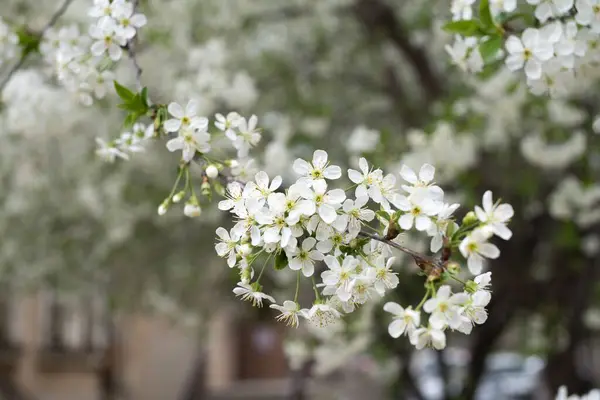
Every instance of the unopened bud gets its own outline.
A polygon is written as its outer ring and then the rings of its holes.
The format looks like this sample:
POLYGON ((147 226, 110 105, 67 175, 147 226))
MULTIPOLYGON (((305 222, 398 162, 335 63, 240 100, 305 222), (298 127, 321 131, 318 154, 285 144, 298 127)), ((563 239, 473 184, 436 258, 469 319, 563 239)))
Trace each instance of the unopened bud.
POLYGON ((466 292, 471 293, 475 293, 478 289, 478 284, 472 280, 468 280, 470 281, 467 281, 464 288, 466 292))
POLYGON ((461 269, 460 264, 456 263, 458 262, 451 261, 453 262, 449 262, 446 267, 447 270, 450 274, 455 275, 459 273, 461 269))
POLYGON ((469 211, 465 216, 463 219, 462 223, 465 225, 470 225, 478 221, 476 214, 472 211, 469 211))
POLYGON ((201 207, 197 204, 190 202, 185 205, 184 210, 184 214, 189 217, 197 217, 201 215, 201 207))
POLYGON ((206 181, 201 184, 201 192, 203 196, 210 197, 211 195, 211 184, 207 181, 206 181))
POLYGON ((238 166, 239 166, 239 162, 236 160, 235 160, 231 159, 233 160, 228 160, 226 161, 226 165, 230 167, 230 168, 234 168, 238 166))
POLYGON ((185 191, 181 191, 177 193, 176 193, 172 198, 173 203, 179 203, 185 195, 186 193, 185 191))
POLYGON ((164 201, 159 207, 158 209, 158 213, 160 216, 165 215, 168 209, 169 204, 168 201, 164 201))
POLYGON ((216 166, 211 164, 211 165, 208 166, 205 171, 207 176, 212 179, 216 178, 219 174, 218 168, 216 166))

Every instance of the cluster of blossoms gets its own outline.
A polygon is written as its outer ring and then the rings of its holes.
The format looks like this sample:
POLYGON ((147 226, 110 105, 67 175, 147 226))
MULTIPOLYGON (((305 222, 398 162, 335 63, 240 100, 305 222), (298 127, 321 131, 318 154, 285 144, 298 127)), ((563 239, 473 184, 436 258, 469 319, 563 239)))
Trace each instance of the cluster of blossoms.
POLYGON ((1 17, 0 20, 0 67, 6 63, 11 61, 17 58, 20 53, 19 42, 18 36, 10 28, 4 21, 1 17))
MULTIPOLYGON (((600 37, 600 15, 595 0, 527 0, 528 4, 535 6, 534 16, 537 21, 536 27, 528 27, 517 33, 510 26, 510 20, 521 17, 515 1, 495 1, 489 0, 490 9, 495 25, 502 37, 500 42, 504 42, 506 52, 505 64, 510 71, 524 70, 527 82, 531 92, 538 95, 549 93, 552 96, 565 94, 575 81, 575 75, 584 71, 599 60, 600 54, 597 50, 600 37), (504 13, 500 20, 500 12, 504 13)), ((481 52, 481 46, 491 38, 483 34, 465 37, 458 35, 453 46, 446 46, 454 62, 464 70, 472 72, 480 72, 485 64, 481 52)), ((473 16, 472 7, 474 0, 453 0, 451 8, 454 20, 471 20, 473 16)), ((499 47, 493 61, 503 54, 499 47)))
POLYGON ((116 158, 128 160, 130 156, 130 154, 142 152, 144 151, 144 142, 153 137, 154 133, 153 125, 146 126, 141 123, 135 123, 130 131, 126 131, 121 134, 120 137, 108 143, 100 138, 96 138, 96 140, 98 147, 96 154, 108 162, 114 162, 116 158))
POLYGON ((360 171, 348 169, 348 179, 354 184, 346 190, 329 188, 332 181, 342 178, 342 168, 330 164, 326 151, 316 150, 311 161, 297 159, 292 166, 299 179, 287 188, 282 188, 282 178, 277 176, 272 179, 263 171, 257 173, 254 180, 246 183, 232 182, 227 185, 226 200, 219 202, 219 209, 232 213, 237 223, 229 230, 222 227, 217 228, 218 242, 215 247, 218 255, 226 259, 230 268, 238 268, 240 280, 233 293, 260 307, 265 300, 275 304, 275 299, 264 292, 260 280, 269 261, 273 256, 276 270, 287 268, 297 272, 297 288, 303 276, 310 279, 315 295, 311 308, 302 308, 298 301, 298 289, 294 299, 270 307, 281 311, 279 318, 296 327, 302 317, 320 326, 326 325, 373 299, 379 299, 400 283, 392 268, 395 261, 390 248, 397 247, 411 254, 427 277, 427 293, 421 304, 415 309, 388 302, 384 309, 394 314, 396 320, 390 328, 390 335, 397 337, 404 333, 410 334, 412 343, 420 348, 430 343, 437 348, 445 347, 444 329, 451 328, 469 334, 474 323, 483 323, 487 317, 485 307, 491 299, 488 289, 491 278, 490 273, 481 275, 466 283, 464 293, 451 295, 450 286, 442 284, 446 274, 457 274, 460 267, 447 259, 429 261, 392 241, 400 230, 422 232, 431 237, 430 250, 435 253, 444 248, 445 253, 459 245, 471 271, 481 272, 483 257, 494 258, 499 255, 499 249, 487 241, 493 233, 507 239, 511 234, 505 224, 513 214, 510 205, 493 205, 490 192, 485 193, 483 208, 478 207, 466 217, 461 228, 451 216, 460 205, 444 203, 444 191, 433 182, 435 168, 428 164, 423 165, 418 174, 405 165, 401 168, 400 175, 404 181, 398 190, 395 176, 370 167, 364 157, 359 160, 360 171), (431 314, 428 327, 420 326, 420 308, 431 314), (266 259, 255 280, 254 265, 260 257, 266 259), (381 223, 378 227, 368 226, 377 216, 381 223), (315 275, 320 276, 321 282, 317 283, 315 275), (376 204, 377 211, 369 208, 376 204))
POLYGON ((102 99, 111 87, 115 76, 111 71, 112 65, 122 57, 123 50, 135 36, 138 29, 146 24, 146 18, 143 14, 135 13, 133 3, 123 0, 95 0, 94 5, 89 12, 90 16, 96 18, 95 22, 89 27, 89 34, 83 34, 76 25, 65 26, 59 29, 50 28, 45 31, 40 46, 40 51, 56 76, 59 82, 71 93, 77 96, 83 105, 92 105, 94 98, 102 99))
POLYGON ((588 394, 580 396, 576 395, 568 395, 567 387, 561 386, 558 391, 556 395, 555 400, 600 400, 600 389, 591 390, 588 394))

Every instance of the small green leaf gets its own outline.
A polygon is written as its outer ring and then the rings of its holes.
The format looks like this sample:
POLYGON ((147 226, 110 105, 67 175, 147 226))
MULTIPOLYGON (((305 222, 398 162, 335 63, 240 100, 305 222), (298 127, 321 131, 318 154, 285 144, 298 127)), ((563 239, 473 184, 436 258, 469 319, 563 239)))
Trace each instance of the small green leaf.
POLYGON ((27 27, 22 27, 17 29, 16 33, 19 41, 19 45, 22 49, 22 57, 27 55, 33 52, 39 51, 39 47, 41 40, 41 35, 29 31, 27 27))
POLYGON ((275 264, 274 266, 275 270, 283 270, 288 265, 288 261, 286 253, 283 251, 281 251, 276 255, 275 260, 275 264))
POLYGON ((480 1, 479 10, 479 15, 482 25, 487 28, 494 27, 494 23, 490 8, 489 1, 490 0, 482 0, 480 1))
POLYGON ((148 91, 147 87, 144 87, 141 92, 141 99, 143 103, 146 107, 149 107, 148 95, 148 91))
POLYGON ((479 22, 476 20, 460 20, 458 21, 453 21, 446 24, 443 28, 446 32, 452 33, 459 34, 463 36, 481 36, 485 33, 481 29, 479 22))
POLYGON ((124 86, 120 84, 115 80, 114 82, 114 86, 117 93, 122 100, 126 103, 131 102, 134 98, 136 96, 135 93, 130 90, 124 86))
POLYGON ((479 50, 483 60, 486 64, 496 60, 498 53, 501 48, 503 41, 501 36, 494 36, 489 38, 485 41, 480 43, 479 50))
POLYGON ((125 119, 124 123, 124 127, 127 128, 133 126, 139 117, 139 114, 135 113, 129 113, 125 119))

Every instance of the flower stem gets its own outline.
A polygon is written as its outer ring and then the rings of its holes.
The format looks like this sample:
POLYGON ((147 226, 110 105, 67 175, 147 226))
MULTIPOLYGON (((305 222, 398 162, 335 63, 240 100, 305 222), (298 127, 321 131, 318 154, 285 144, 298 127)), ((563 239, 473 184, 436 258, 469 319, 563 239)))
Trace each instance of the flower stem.
POLYGON ((428 298, 430 294, 431 290, 428 286, 426 293, 420 302, 417 306, 415 310, 418 311, 419 311, 425 302, 428 298))
POLYGON ((319 295, 317 287, 315 282, 314 275, 310 278, 312 279, 313 289, 317 300, 320 300, 320 295, 319 295))
POLYGON ((298 270, 297 275, 296 289, 295 293, 294 302, 297 303, 298 295, 299 295, 300 277, 300 270, 298 270))

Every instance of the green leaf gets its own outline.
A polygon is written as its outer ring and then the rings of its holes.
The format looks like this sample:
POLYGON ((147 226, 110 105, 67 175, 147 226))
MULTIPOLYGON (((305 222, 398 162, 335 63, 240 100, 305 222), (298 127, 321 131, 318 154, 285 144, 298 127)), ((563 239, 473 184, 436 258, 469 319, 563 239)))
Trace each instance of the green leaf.
POLYGON ((129 113, 125 119, 124 123, 124 127, 127 128, 133 126, 139 117, 139 114, 135 113, 129 113))
POLYGON ((144 87, 141 92, 141 99, 144 106, 149 107, 148 95, 148 91, 147 87, 144 87))
POLYGON ((450 22, 444 25, 443 29, 448 32, 462 35, 463 36, 481 36, 485 33, 481 29, 479 22, 476 20, 460 20, 450 22))
POLYGON ((491 12, 489 2, 489 0, 482 0, 480 1, 479 10, 479 15, 482 25, 487 28, 494 27, 494 21, 491 12))
POLYGON ((115 80, 114 82, 114 86, 117 93, 122 100, 126 103, 128 103, 132 101, 136 95, 134 95, 136 94, 124 86, 120 84, 115 80))
POLYGON ((288 261, 286 253, 283 251, 281 251, 276 255, 275 260, 275 264, 274 266, 275 270, 283 270, 288 265, 288 261))
POLYGON ((479 46, 479 50, 483 60, 487 64, 490 62, 495 61, 499 51, 502 47, 503 41, 501 36, 495 36, 488 38, 485 42, 481 42, 479 46))
POLYGON ((28 30, 27 27, 20 27, 16 32, 19 41, 19 45, 22 49, 22 57, 27 55, 33 52, 38 52, 41 40, 41 36, 28 30))

